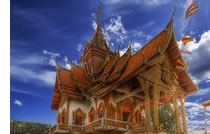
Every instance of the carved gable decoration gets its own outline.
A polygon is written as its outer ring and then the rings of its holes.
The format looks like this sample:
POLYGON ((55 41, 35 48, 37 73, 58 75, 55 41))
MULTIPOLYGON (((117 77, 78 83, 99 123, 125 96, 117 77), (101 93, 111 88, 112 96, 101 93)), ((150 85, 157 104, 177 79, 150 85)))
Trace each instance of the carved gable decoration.
POLYGON ((167 83, 165 84, 170 84, 171 83, 170 72, 170 71, 166 63, 167 62, 163 62, 162 67, 162 71, 163 69, 162 74, 162 78, 163 82, 167 83))
POLYGON ((176 73, 175 74, 175 69, 174 69, 172 64, 168 58, 167 57, 161 65, 162 67, 162 71, 161 78, 164 83, 172 85, 171 84, 178 86, 176 85, 178 85, 178 83, 177 79, 175 75, 176 73))

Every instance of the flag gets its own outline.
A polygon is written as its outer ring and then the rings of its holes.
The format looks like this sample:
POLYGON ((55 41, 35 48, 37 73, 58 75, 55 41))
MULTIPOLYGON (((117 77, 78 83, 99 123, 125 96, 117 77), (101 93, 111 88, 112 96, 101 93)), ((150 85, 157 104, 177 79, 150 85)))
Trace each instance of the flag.
POLYGON ((179 49, 181 50, 179 51, 183 54, 192 54, 192 52, 188 50, 179 49))
POLYGON ((185 70, 185 67, 176 65, 176 69, 179 70, 185 70))
POLYGON ((198 2, 197 1, 193 3, 189 6, 191 7, 188 7, 188 8, 185 15, 185 19, 186 19, 190 16, 191 16, 197 12, 198 12, 198 2))
POLYGON ((184 66, 185 64, 179 59, 178 58, 176 62, 179 63, 179 64, 184 66))
POLYGON ((184 37, 183 35, 182 39, 182 43, 183 43, 185 47, 187 43, 191 41, 195 41, 193 39, 189 37, 184 37))

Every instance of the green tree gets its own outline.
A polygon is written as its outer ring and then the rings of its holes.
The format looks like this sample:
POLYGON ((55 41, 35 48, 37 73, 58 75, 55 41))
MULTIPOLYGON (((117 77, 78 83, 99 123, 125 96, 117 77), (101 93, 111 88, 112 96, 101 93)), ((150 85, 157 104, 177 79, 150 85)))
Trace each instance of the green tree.
MULTIPOLYGON (((171 103, 169 103, 159 106, 159 124, 163 124, 164 128, 164 131, 170 133, 174 133, 176 130, 175 115, 174 110, 171 103)), ((154 118, 154 113, 152 108, 150 111, 151 117, 152 123, 154 118)))

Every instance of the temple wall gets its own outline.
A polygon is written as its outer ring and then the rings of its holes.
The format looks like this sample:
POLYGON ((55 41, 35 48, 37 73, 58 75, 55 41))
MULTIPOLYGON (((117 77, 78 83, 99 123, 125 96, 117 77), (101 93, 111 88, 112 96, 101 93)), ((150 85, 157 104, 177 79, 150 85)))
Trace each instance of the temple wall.
POLYGON ((61 114, 64 108, 65 108, 66 111, 67 109, 67 100, 58 110, 58 114, 60 112, 61 114))
POLYGON ((116 98, 116 94, 115 96, 112 92, 109 96, 109 104, 111 104, 112 103, 115 108, 116 106, 115 100, 116 98))
POLYGON ((72 125, 73 123, 73 112, 77 110, 79 107, 85 114, 85 118, 84 123, 87 124, 88 122, 88 114, 92 106, 93 106, 94 109, 96 109, 96 105, 95 104, 94 99, 91 98, 89 102, 81 101, 73 99, 70 100, 69 115, 69 120, 68 124, 72 125))

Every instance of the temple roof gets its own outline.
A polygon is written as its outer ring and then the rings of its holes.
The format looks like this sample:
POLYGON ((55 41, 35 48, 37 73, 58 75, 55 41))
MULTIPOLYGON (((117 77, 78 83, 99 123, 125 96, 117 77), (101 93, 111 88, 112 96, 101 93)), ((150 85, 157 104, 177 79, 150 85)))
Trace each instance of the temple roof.
MULTIPOLYGON (((176 39, 173 27, 173 18, 171 20, 163 31, 161 32, 142 48, 133 55, 131 53, 131 44, 127 51, 123 56, 119 57, 119 50, 114 57, 110 58, 109 55, 109 50, 106 59, 100 70, 97 74, 96 80, 90 79, 86 73, 85 68, 71 63, 71 70, 64 69, 60 66, 57 66, 56 81, 57 85, 54 87, 62 87, 65 89, 64 92, 71 97, 83 98, 86 95, 81 94, 84 90, 92 95, 96 95, 99 97, 103 97, 124 82, 129 80, 135 76, 146 70, 147 68, 152 66, 156 64, 162 60, 165 55, 163 54, 167 54, 174 68, 176 67, 176 60, 178 59, 185 63, 179 49, 176 39), (99 90, 103 87, 103 91, 99 90)), ((186 91, 187 95, 193 94, 198 91, 198 88, 191 79, 187 71, 188 70, 175 70, 178 76, 178 81, 180 86, 186 91)), ((100 27, 100 22, 99 20, 96 33, 93 37, 95 41, 92 41, 93 45, 97 45, 97 43, 104 40, 105 46, 106 46, 105 40, 101 36, 99 40, 99 35, 102 35, 102 31, 100 27)), ((57 105, 57 102, 54 103, 54 98, 52 105, 57 105)), ((102 47, 101 45, 96 47, 102 47)), ((58 91, 54 90, 54 95, 56 91, 58 91)))
MULTIPOLYGON (((97 94, 101 96, 103 96, 114 89, 122 83, 128 80, 138 74, 144 71, 148 67, 153 65, 157 63, 154 62, 159 60, 154 59, 159 57, 158 56, 163 54, 165 51, 169 56, 169 57, 172 62, 178 59, 179 58, 184 64, 184 61, 179 49, 176 39, 173 27, 173 19, 172 19, 163 31, 155 37, 147 44, 132 56, 129 59, 123 72, 117 80, 109 86, 108 85, 106 89, 103 93, 97 94)), ((176 70, 177 73, 179 78, 178 80, 181 86, 187 93, 187 95, 189 95, 198 91, 198 88, 194 83, 190 77, 187 71, 188 70, 176 70)), ((175 69, 176 64, 174 63, 173 65, 175 69)), ((98 89, 100 88, 99 86, 98 89)))

